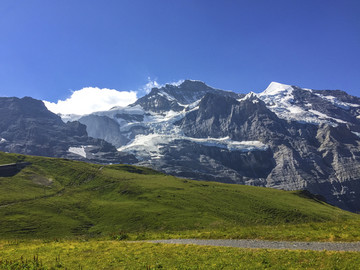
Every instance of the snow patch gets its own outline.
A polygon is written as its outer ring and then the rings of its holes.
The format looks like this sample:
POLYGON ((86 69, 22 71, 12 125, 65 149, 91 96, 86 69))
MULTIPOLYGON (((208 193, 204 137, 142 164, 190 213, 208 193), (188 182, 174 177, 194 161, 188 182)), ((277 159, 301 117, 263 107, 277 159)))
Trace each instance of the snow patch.
POLYGON ((85 158, 87 157, 86 154, 85 150, 85 146, 80 146, 82 147, 69 147, 68 152, 78 155, 79 155, 85 158))
POLYGON ((253 151, 257 150, 264 151, 268 149, 268 146, 264 144, 259 141, 234 141, 229 138, 230 137, 218 138, 196 138, 184 137, 181 139, 191 141, 203 145, 208 146, 212 146, 227 149, 230 151, 240 151, 244 152, 253 151))
POLYGON ((163 91, 159 91, 158 94, 159 95, 164 97, 170 101, 174 101, 176 99, 167 93, 163 91))
POLYGON ((180 105, 185 106, 187 110, 192 110, 197 109, 199 108, 199 104, 201 100, 201 99, 198 100, 188 105, 184 105, 180 104, 180 105))

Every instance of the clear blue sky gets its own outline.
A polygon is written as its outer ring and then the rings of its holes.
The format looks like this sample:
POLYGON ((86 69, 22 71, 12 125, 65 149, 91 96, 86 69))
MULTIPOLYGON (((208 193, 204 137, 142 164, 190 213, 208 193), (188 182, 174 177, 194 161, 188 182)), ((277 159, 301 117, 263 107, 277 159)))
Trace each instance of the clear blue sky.
POLYGON ((51 101, 68 98, 70 91, 89 86, 122 90, 136 90, 146 84, 149 76, 161 83, 176 81, 187 78, 201 80, 214 87, 240 92, 261 91, 272 81, 316 89, 341 89, 360 97, 360 0, 354 0, 250 0, 246 1, 238 0, 105 0, 0 0, 0 96, 30 96, 51 101))

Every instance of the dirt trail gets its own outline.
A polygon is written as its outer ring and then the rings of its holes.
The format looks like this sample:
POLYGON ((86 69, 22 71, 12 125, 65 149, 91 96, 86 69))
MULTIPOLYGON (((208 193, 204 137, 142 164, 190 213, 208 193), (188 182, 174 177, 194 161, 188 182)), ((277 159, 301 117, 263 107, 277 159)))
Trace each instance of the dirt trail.
POLYGON ((146 242, 157 243, 180 244, 193 244, 197 245, 220 246, 232 247, 245 248, 253 248, 276 249, 282 249, 305 250, 309 250, 320 251, 324 250, 333 251, 355 251, 360 252, 360 242, 303 242, 281 241, 254 240, 249 240, 221 239, 213 240, 191 239, 171 239, 169 240, 156 240, 148 241, 146 242))

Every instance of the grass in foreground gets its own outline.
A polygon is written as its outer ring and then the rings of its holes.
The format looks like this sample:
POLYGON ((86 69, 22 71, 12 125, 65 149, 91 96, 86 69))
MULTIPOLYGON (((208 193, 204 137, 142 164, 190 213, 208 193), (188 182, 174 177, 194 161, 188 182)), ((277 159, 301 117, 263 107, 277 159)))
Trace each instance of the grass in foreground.
POLYGON ((13 177, 0 177, 0 239, 7 239, 59 239, 80 237, 110 239, 140 239, 186 237, 209 238, 248 238, 289 240, 360 241, 360 215, 347 212, 310 197, 305 198, 301 192, 290 192, 265 188, 181 179, 161 174, 150 169, 124 165, 104 166, 60 159, 0 153, 0 164, 27 160, 32 164, 13 177))
POLYGON ((124 232, 120 232, 111 236, 111 239, 124 240, 166 239, 190 238, 205 239, 250 239, 273 240, 296 241, 324 241, 333 242, 340 241, 345 242, 360 241, 359 221, 354 222, 348 221, 343 223, 339 222, 305 223, 295 224, 265 225, 243 226, 219 228, 206 228, 198 230, 170 231, 155 231, 128 233, 124 232))
POLYGON ((0 242, 0 269, 162 269, 284 269, 359 269, 360 252, 295 251, 243 249, 227 247, 218 247, 187 245, 177 245, 142 243, 133 243, 114 241, 90 241, 86 242, 72 241, 50 242, 35 241, 25 242, 4 242, 0 242), (24 268, 14 268, 19 265, 24 268))

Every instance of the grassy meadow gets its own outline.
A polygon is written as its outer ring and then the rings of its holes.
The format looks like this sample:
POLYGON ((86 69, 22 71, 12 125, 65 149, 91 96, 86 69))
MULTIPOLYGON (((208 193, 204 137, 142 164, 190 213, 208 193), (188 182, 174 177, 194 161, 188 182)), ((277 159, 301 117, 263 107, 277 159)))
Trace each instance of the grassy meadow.
POLYGON ((154 269, 158 268, 195 269, 200 265, 205 269, 231 269, 240 267, 248 269, 272 268, 277 269, 301 268, 324 269, 354 269, 355 262, 360 262, 360 253, 342 252, 328 252, 264 250, 252 250, 222 247, 207 247, 125 242, 120 240, 134 240, 180 238, 217 238, 315 241, 360 241, 360 215, 338 209, 300 191, 293 192, 257 187, 188 180, 165 175, 150 169, 126 165, 99 165, 61 159, 27 156, 0 152, 0 164, 24 161, 32 163, 13 177, 0 177, 0 269, 116 269, 154 269))
POLYGON ((351 270, 359 269, 360 253, 356 252, 303 251, 250 249, 188 245, 178 245, 143 243, 132 243, 121 241, 68 241, 48 242, 44 241, 12 242, 0 242, 0 269, 347 269, 351 270))

